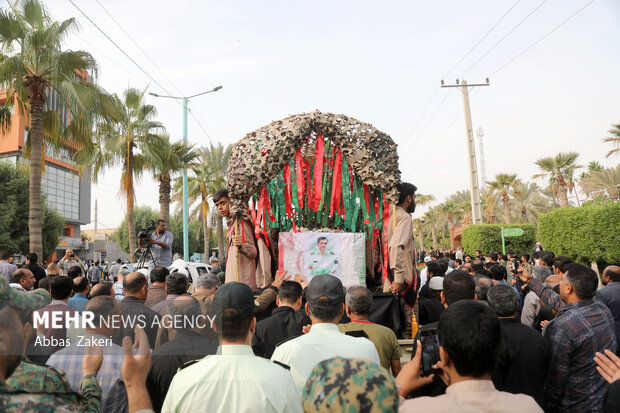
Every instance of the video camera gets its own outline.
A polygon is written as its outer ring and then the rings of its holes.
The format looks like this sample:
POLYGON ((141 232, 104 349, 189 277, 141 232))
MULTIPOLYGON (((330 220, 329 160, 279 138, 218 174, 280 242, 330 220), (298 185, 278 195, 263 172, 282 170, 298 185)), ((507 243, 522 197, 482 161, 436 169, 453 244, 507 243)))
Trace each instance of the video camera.
POLYGON ((150 225, 145 228, 140 229, 139 233, 138 234, 138 240, 139 246, 140 248, 144 248, 148 246, 148 241, 150 238, 150 234, 156 229, 156 225, 154 220, 150 220, 150 225))

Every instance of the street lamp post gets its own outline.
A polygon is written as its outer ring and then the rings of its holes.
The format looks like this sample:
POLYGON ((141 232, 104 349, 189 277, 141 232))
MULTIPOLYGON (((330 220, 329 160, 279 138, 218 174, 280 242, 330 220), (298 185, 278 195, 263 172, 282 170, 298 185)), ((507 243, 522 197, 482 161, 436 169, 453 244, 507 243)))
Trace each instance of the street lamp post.
MULTIPOLYGON (((187 168, 184 168, 182 180, 183 188, 182 192, 183 214, 183 249, 184 261, 189 262, 189 243, 188 220, 188 196, 187 173, 187 168)), ((150 92, 149 94, 156 97, 168 98, 178 100, 182 100, 183 108, 183 139, 184 143, 187 143, 187 112, 188 100, 195 97, 220 90, 223 86, 218 86, 210 90, 186 97, 181 97, 162 95, 150 92)))

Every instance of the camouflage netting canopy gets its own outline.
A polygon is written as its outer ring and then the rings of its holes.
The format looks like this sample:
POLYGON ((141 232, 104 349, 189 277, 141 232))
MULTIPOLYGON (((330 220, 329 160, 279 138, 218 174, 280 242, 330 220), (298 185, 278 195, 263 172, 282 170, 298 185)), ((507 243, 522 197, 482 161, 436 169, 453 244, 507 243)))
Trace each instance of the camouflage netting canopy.
POLYGON ((390 136, 378 130, 371 125, 347 116, 317 111, 289 116, 282 120, 276 121, 248 134, 234 146, 228 164, 227 185, 231 202, 231 212, 233 216, 246 218, 249 198, 256 194, 283 170, 300 148, 313 147, 319 136, 338 147, 349 165, 362 182, 374 191, 380 191, 389 203, 397 203, 398 193, 396 186, 400 181, 400 174, 396 145, 390 136))

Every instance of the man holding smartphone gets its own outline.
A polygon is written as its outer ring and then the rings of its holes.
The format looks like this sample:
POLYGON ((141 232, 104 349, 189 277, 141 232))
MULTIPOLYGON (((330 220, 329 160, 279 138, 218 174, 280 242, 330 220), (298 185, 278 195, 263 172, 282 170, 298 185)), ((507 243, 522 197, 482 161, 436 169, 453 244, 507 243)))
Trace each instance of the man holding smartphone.
POLYGON ((59 261, 59 265, 62 271, 62 275, 67 276, 70 268, 77 266, 81 267, 83 276, 85 272, 84 266, 79 257, 69 248, 66 249, 64 257, 59 261))

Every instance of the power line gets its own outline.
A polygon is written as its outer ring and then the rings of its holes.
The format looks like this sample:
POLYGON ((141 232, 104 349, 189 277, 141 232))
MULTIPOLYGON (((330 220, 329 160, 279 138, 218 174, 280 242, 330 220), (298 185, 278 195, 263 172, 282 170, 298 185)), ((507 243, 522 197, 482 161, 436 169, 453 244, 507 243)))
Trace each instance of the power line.
MULTIPOLYGON (((458 119, 462 113, 463 113, 464 109, 460 109, 455 115, 453 119, 435 142, 431 148, 421 157, 419 162, 413 162, 414 167, 411 171, 411 173, 415 172, 418 168, 422 161, 424 159, 429 156, 432 152, 442 140, 458 119)), ((477 89, 472 92, 470 100, 473 101, 479 89, 477 89)))
POLYGON ((404 158, 407 156, 414 147, 415 144, 423 134, 426 130, 432 121, 439 110, 445 102, 447 99, 449 95, 447 92, 442 100, 433 112, 429 119, 422 130, 417 136, 417 137, 411 140, 411 143, 405 153, 403 157, 404 158))
POLYGON ((526 21, 530 17, 548 0, 542 0, 539 4, 514 27, 503 37, 496 43, 484 54, 477 60, 466 69, 462 74, 463 76, 467 73, 496 48, 500 44, 512 33, 526 21))
POLYGON ((566 23, 582 11, 592 3, 595 1, 591 0, 590 1, 551 30, 530 45, 525 49, 510 60, 506 63, 493 72, 490 76, 493 76, 527 52, 539 43, 566 23))
MULTIPOLYGON (((67 0, 96 28, 122 53, 137 67, 150 79, 163 90, 167 92, 165 93, 172 94, 156 80, 131 57, 109 36, 91 19, 75 4, 73 0, 67 0)), ((179 102, 178 102, 181 106, 183 105, 179 102)))
MULTIPOLYGON (((483 42, 486 38, 504 19, 517 5, 522 0, 517 0, 500 18, 487 32, 448 72, 442 77, 445 78, 461 63, 483 42)), ((434 90, 430 98, 427 102, 422 112, 415 122, 411 132, 407 136, 404 142, 408 142, 413 135, 420 122, 426 113, 435 96, 440 88, 438 85, 434 90)), ((408 154, 413 147, 415 142, 423 133, 422 131, 409 145, 405 152, 408 154)), ((441 105, 436 109, 435 114, 441 105)), ((429 121, 426 126, 431 122, 429 121)))
POLYGON ((188 111, 192 117, 196 122, 202 130, 209 140, 209 142, 213 145, 214 145, 212 140, 210 136, 207 132, 205 128, 202 124, 194 114, 193 111, 188 110, 188 111))
POLYGON ((504 14, 489 30, 462 58, 444 75, 442 79, 445 79, 463 60, 469 56, 474 49, 482 43, 486 38, 503 20, 514 8, 522 0, 517 0, 504 14))
MULTIPOLYGON (((219 141, 217 134, 214 129, 213 129, 202 115, 200 111, 196 110, 193 111, 196 112, 198 116, 208 129, 211 130, 212 134, 213 134, 215 139, 219 141)), ((196 107, 197 106, 193 105, 192 101, 188 101, 188 105, 190 106, 190 109, 195 109, 196 107)))
MULTIPOLYGON (((73 0, 67 0, 92 24, 120 51, 137 67, 150 79, 158 86, 169 95, 173 95, 169 91, 154 78, 132 58, 90 18, 75 4, 73 0)), ((131 37, 122 27, 103 6, 100 2, 96 0, 97 2, 111 18, 121 29, 138 47, 164 76, 172 84, 174 88, 182 94, 182 93, 176 86, 137 44, 131 37)), ((211 137, 203 126, 193 113, 189 112, 196 121, 210 142, 213 143, 211 137)), ((176 102, 182 107, 182 103, 175 99, 176 102)))
POLYGON ((112 15, 103 5, 99 0, 95 0, 99 5, 112 20, 131 41, 142 53, 149 61, 178 92, 183 96, 183 93, 176 85, 162 70, 150 57, 132 37, 123 27, 112 15))

